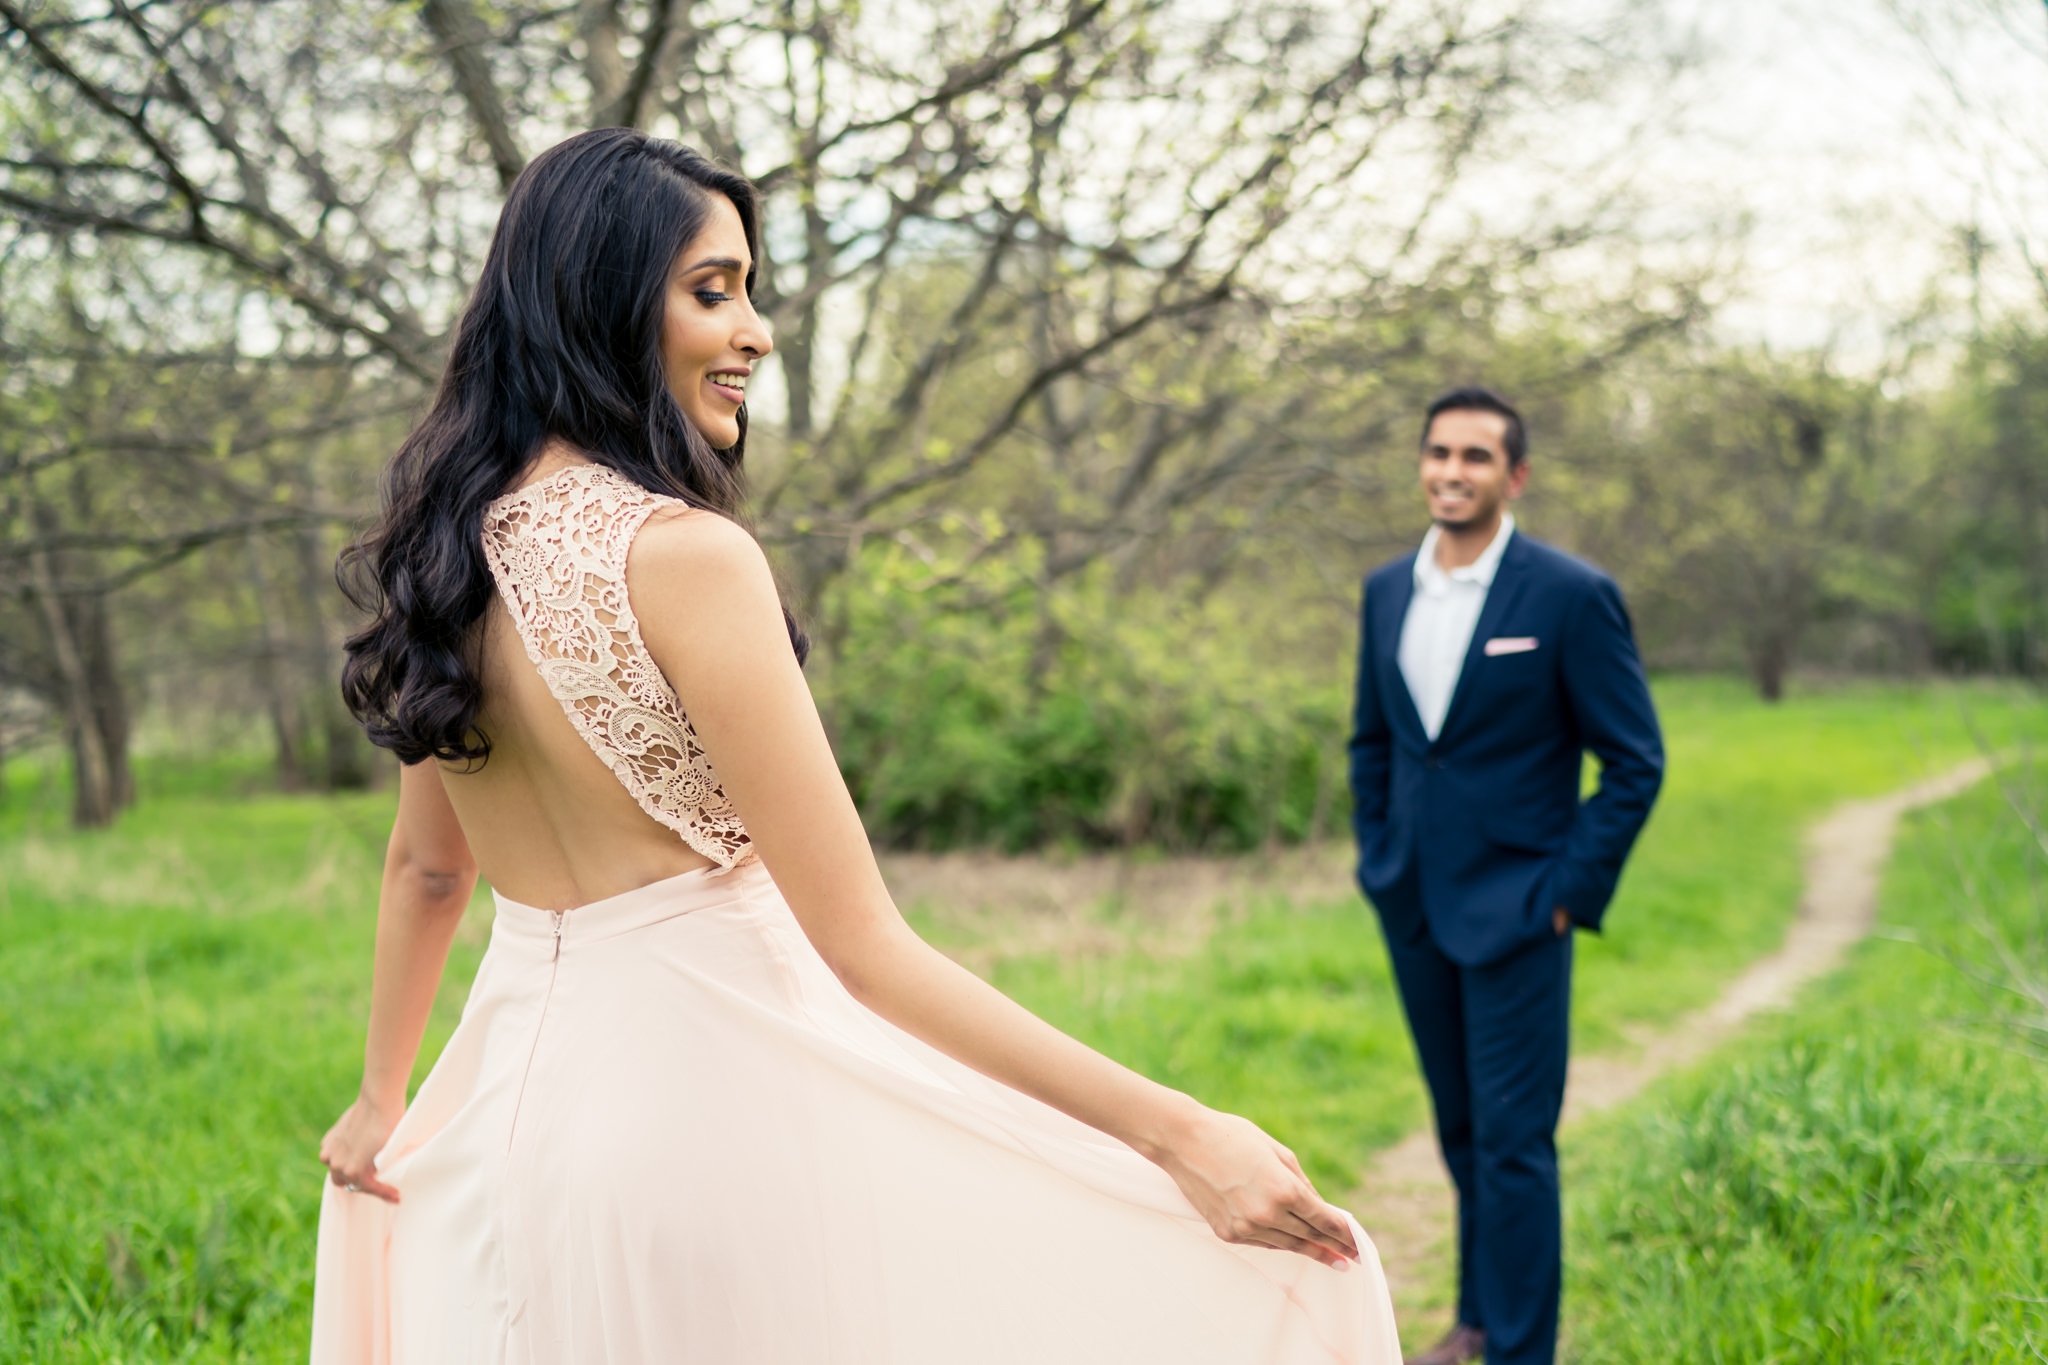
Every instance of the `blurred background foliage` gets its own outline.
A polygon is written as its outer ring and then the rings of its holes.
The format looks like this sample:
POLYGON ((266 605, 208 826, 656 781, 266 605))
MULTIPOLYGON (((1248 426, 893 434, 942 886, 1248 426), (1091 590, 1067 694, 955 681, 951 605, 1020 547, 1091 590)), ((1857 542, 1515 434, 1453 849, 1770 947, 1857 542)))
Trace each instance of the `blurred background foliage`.
POLYGON ((1174 0, 972 0, 845 7, 794 0, 584 0, 569 4, 339 0, 0 1, 0 755, 61 743, 81 824, 103 824, 134 797, 133 751, 267 748, 280 787, 350 789, 386 775, 340 708, 333 683, 349 612, 331 584, 333 554, 374 510, 376 472, 424 401, 505 187, 531 153, 582 126, 627 122, 698 144, 755 177, 769 204, 759 299, 779 346, 752 399, 755 520, 819 644, 811 676, 855 794, 877 838, 898 846, 1112 844, 1244 849, 1343 828, 1342 742, 1360 575, 1419 538, 1412 465, 1420 408, 1450 382, 1489 381, 1531 417, 1535 473, 1522 524, 1618 576, 1653 668, 1742 671, 1770 699, 1793 673, 2048 672, 2048 296, 1983 293, 1984 261, 2039 258, 1959 222, 1952 267, 1864 353, 1734 343, 1716 321, 1742 277, 1739 224, 1671 240, 1618 149, 1656 138, 1688 56, 1643 5, 1243 3, 1223 12, 1174 0))

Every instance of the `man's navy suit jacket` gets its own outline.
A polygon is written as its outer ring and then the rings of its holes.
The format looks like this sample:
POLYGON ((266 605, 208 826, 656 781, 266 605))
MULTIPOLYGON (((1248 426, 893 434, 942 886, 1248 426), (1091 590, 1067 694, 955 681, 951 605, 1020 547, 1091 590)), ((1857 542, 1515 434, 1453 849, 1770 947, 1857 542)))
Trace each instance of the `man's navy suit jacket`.
POLYGON ((1664 758, 1660 731, 1620 591, 1604 573, 1516 531, 1499 561, 1439 735, 1429 741, 1396 658, 1401 630, 1414 588, 1414 554, 1384 565, 1365 580, 1355 727, 1349 753, 1360 883, 1397 942, 1418 943, 1427 935, 1450 958, 1469 967, 1494 962, 1552 929, 1552 909, 1561 905, 1579 926, 1598 929, 1624 864, 1661 784, 1664 758), (1582 753, 1589 748, 1602 763, 1598 791, 1580 802, 1582 753), (1530 641, 1535 648, 1487 654, 1488 640, 1530 641))

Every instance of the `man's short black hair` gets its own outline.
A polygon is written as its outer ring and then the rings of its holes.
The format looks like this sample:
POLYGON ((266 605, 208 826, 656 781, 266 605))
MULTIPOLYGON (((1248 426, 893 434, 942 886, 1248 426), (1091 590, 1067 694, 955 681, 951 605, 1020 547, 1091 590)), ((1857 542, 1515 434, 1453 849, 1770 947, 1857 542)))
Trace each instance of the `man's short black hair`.
POLYGON ((1527 451, 1524 423, 1517 409, 1499 392, 1489 387, 1473 385, 1453 388, 1436 398, 1428 407, 1421 439, 1426 446, 1430 429, 1436 417, 1442 412, 1462 410, 1492 412, 1502 416, 1506 423, 1504 443, 1510 469, 1517 466, 1525 459, 1527 451))

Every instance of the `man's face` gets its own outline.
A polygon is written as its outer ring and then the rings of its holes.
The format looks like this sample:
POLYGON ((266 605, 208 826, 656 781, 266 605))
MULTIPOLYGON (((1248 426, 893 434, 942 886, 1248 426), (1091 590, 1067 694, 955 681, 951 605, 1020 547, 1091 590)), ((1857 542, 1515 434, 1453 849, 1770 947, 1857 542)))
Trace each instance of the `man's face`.
POLYGON ((1420 462, 1420 478, 1434 522, 1449 530, 1475 529, 1492 524, 1507 501, 1519 496, 1529 474, 1526 461, 1510 470, 1506 449, 1507 418, 1498 413, 1480 410, 1447 410, 1434 417, 1424 441, 1420 462))

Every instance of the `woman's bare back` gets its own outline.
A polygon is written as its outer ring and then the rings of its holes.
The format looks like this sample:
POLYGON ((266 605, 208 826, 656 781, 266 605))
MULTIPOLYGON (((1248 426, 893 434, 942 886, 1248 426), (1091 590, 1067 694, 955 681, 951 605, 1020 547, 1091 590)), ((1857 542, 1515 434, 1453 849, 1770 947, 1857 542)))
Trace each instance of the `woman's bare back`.
POLYGON ((713 863, 647 814, 585 743, 526 656, 509 617, 495 605, 484 623, 480 663, 485 696, 481 720, 492 746, 488 762, 477 768, 441 764, 444 785, 484 879, 513 901, 543 909, 568 910, 713 863))
MULTIPOLYGON (((483 765, 441 764, 443 783, 483 876, 508 899, 539 908, 564 911, 718 862, 649 814, 601 757, 537 667, 502 591, 479 623, 478 660, 484 700, 479 720, 492 748, 483 765)), ((572 469, 592 466, 555 447, 538 461, 520 487, 527 490, 572 469)), ((687 518, 706 514, 664 509, 653 516, 687 518)))

